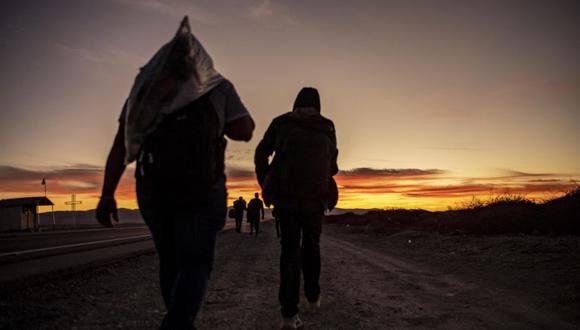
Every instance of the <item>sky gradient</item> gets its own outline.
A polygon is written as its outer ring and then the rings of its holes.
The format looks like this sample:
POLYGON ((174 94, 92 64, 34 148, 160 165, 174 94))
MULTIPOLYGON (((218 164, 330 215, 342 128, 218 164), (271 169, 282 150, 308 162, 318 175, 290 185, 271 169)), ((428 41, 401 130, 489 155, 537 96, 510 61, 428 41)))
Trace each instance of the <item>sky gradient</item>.
MULTIPOLYGON (((340 208, 396 207, 442 209, 478 195, 483 198, 502 193, 516 193, 539 199, 554 197, 575 185, 580 175, 580 1, 236 1, 232 0, 192 1, 133 0, 69 1, 4 1, 0 17, 0 198, 42 195, 41 177, 47 177, 49 197, 56 202, 55 209, 69 209, 63 203, 74 191, 83 202, 79 209, 93 209, 98 199, 105 161, 117 127, 118 115, 139 68, 172 37, 183 15, 189 15, 192 29, 213 58, 218 71, 232 81, 258 125, 251 143, 229 142, 227 154, 227 169, 231 199, 241 194, 249 198, 257 188, 252 165, 253 150, 273 117, 289 110, 301 86, 313 86, 320 90, 323 114, 335 121, 339 152, 340 208)), ((135 208, 133 170, 129 167, 116 194, 120 206, 135 208)))

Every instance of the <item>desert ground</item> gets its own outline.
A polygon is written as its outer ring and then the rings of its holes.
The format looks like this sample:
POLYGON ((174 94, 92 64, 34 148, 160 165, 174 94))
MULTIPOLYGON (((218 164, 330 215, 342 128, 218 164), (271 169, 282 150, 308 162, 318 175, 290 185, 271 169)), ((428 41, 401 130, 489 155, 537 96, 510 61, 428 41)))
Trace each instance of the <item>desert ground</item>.
MULTIPOLYGON (((387 230, 379 231, 373 221, 360 221, 348 215, 328 218, 321 237, 323 266, 321 280, 323 306, 315 312, 301 299, 300 312, 307 329, 576 329, 580 327, 580 237, 569 235, 478 235, 401 229, 394 233, 387 230)), ((0 329, 154 329, 158 327, 164 312, 157 281, 157 260, 155 254, 148 254, 60 277, 34 286, 3 293, 0 298, 0 329)), ((199 329, 277 329, 280 319, 277 297, 279 243, 270 220, 264 223, 262 232, 256 237, 230 230, 220 233, 215 266, 206 300, 196 324, 199 329)))

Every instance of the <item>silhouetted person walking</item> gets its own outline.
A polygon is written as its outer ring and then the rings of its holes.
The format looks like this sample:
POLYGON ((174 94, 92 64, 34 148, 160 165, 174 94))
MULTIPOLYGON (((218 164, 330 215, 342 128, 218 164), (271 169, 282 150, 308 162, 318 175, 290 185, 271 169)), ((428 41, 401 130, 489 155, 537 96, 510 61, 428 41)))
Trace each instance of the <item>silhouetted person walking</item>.
POLYGON ((338 172, 336 140, 334 124, 320 114, 320 101, 317 89, 305 87, 300 91, 294 103, 293 110, 274 119, 268 128, 255 153, 255 163, 257 176, 263 190, 262 196, 267 206, 272 202, 280 220, 281 234, 280 278, 279 298, 283 320, 282 329, 295 329, 303 325, 298 313, 299 294, 301 270, 304 278, 304 289, 307 300, 315 307, 320 307, 320 290, 319 281, 321 265, 319 244, 323 214, 325 209, 335 207, 329 203, 336 203, 337 196, 336 186, 332 176, 338 172), (268 163, 268 157, 275 153, 271 164, 268 163), (329 196, 329 192, 335 192, 336 196, 329 196))
POLYGON ((235 216, 236 230, 240 234, 241 230, 243 220, 244 212, 246 209, 246 202, 241 195, 238 200, 234 201, 233 206, 235 212, 235 216))
POLYGON ((259 197, 259 193, 255 193, 255 197, 248 203, 247 212, 247 216, 250 223, 251 228, 250 233, 251 234, 255 231, 256 237, 259 233, 260 217, 260 213, 263 220, 264 218, 264 208, 262 200, 261 201, 259 197))
POLYGON ((193 329, 195 317, 203 301, 212 267, 217 233, 224 226, 227 207, 224 168, 225 135, 234 140, 250 141, 254 124, 232 84, 214 69, 212 60, 197 39, 191 34, 188 22, 185 17, 174 39, 160 49, 139 73, 119 119, 120 125, 107 161, 102 194, 96 212, 97 219, 104 226, 112 226, 111 215, 117 221, 117 212, 114 192, 126 165, 136 160, 137 197, 141 213, 152 234, 159 259, 160 285, 167 312, 161 325, 161 329, 193 329))

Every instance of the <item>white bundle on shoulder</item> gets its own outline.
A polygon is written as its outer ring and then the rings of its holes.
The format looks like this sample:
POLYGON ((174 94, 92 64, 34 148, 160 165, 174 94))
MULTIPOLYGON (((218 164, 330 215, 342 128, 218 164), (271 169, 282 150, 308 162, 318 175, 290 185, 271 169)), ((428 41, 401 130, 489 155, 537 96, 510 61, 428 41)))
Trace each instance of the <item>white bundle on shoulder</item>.
POLYGON ((125 157, 125 165, 135 160, 146 136, 157 128, 165 117, 202 96, 221 83, 224 79, 215 69, 211 58, 199 41, 192 35, 187 16, 185 17, 173 39, 162 47, 141 70, 136 78, 127 101, 124 127, 126 152, 125 157))

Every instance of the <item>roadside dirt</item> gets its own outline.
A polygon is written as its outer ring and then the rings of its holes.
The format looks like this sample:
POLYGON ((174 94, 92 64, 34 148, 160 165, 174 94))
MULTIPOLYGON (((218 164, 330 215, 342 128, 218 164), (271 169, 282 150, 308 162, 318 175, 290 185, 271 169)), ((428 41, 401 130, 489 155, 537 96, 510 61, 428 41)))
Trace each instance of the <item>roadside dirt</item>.
MULTIPOLYGON (((578 260, 580 242, 579 238, 519 237, 481 237, 441 236, 425 233, 405 232, 389 236, 361 233, 341 225, 326 225, 322 239, 323 269, 321 280, 323 306, 319 312, 310 311, 302 299, 300 307, 306 329, 535 329, 572 329, 580 327, 580 272, 578 260)), ((105 328, 156 329, 164 312, 157 282, 157 261, 155 255, 145 255, 9 294, 0 296, 0 329, 101 329, 105 328)), ((266 221, 258 238, 228 230, 220 234, 216 262, 207 298, 197 323, 199 329, 277 329, 280 319, 277 298, 279 244, 272 224, 266 221)))

